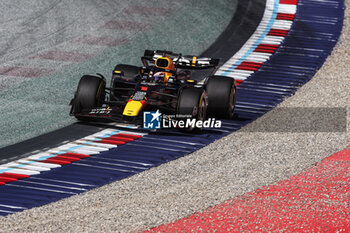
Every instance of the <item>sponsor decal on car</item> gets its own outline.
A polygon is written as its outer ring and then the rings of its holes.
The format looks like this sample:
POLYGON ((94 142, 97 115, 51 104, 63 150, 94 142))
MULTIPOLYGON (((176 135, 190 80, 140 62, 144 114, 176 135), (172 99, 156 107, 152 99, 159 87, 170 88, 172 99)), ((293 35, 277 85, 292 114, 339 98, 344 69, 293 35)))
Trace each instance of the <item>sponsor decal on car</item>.
POLYGON ((109 107, 103 107, 101 108, 90 109, 92 110, 88 113, 91 114, 109 114, 111 112, 111 108, 109 107))

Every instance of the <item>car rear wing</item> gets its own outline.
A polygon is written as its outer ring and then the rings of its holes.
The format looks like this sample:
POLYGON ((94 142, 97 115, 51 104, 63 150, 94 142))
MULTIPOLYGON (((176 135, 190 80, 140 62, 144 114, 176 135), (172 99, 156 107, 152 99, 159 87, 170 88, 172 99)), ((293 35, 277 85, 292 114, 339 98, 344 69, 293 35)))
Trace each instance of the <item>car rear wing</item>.
POLYGON ((142 60, 145 66, 146 66, 145 61, 150 61, 148 62, 154 63, 155 62, 157 58, 167 56, 171 59, 172 59, 176 68, 189 69, 198 69, 217 68, 218 65, 220 60, 218 59, 202 57, 193 56, 185 55, 187 56, 182 56, 182 54, 177 54, 170 51, 162 50, 155 50, 157 51, 149 50, 145 50, 144 57, 143 55, 142 60))

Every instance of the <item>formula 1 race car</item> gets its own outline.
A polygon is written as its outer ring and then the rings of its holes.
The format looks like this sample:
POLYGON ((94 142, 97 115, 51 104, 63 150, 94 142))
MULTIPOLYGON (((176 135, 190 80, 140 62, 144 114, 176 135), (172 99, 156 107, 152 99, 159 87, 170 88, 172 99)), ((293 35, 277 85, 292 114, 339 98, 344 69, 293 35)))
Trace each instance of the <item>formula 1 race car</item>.
POLYGON ((74 97, 71 101, 71 108, 70 115, 75 116, 78 120, 85 121, 105 121, 132 124, 130 125, 142 126, 144 111, 158 111, 164 114, 182 116, 189 116, 198 120, 205 120, 208 116, 218 118, 232 118, 234 113, 236 98, 236 81, 232 78, 213 75, 218 67, 219 59, 191 56, 184 56, 168 51, 156 51, 146 50, 142 59, 143 67, 122 64, 116 65, 113 71, 110 88, 106 87, 106 80, 100 73, 96 76, 90 75, 84 75, 80 80, 74 97), (212 71, 208 74, 204 74, 204 71, 212 71), (195 73, 197 77, 195 81, 194 77, 195 73))

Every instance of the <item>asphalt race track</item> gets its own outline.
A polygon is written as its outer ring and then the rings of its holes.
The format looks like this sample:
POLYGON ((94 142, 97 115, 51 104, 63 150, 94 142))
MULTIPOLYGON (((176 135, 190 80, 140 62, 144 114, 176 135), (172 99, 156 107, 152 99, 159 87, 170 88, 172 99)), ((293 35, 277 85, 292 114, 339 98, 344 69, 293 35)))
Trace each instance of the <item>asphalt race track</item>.
MULTIPOLYGON (((202 147, 216 139, 225 135, 252 120, 249 116, 245 120, 243 111, 236 122, 227 122, 221 129, 208 131, 201 134, 184 134, 174 130, 167 131, 150 134, 124 130, 120 131, 108 127, 104 128, 82 125, 72 125, 57 131, 3 149, 1 153, 11 160, 0 167, 2 173, 1 182, 6 184, 2 193, 4 209, 0 214, 8 214, 14 211, 18 211, 50 203, 74 194, 89 190, 110 182, 121 179, 185 155, 202 147), (85 143, 85 139, 97 136, 106 137, 113 136, 113 142, 107 138, 100 142, 107 143, 102 146, 93 142, 85 143), (19 178, 21 179, 31 175, 30 179, 19 180, 15 183, 9 184, 19 178), (59 141, 64 143, 54 146, 47 145, 59 141), (102 156, 93 156, 91 162, 89 156, 98 154, 102 156), (52 157, 57 151, 60 155, 52 157), (84 137, 82 141, 76 136, 84 137), (115 152, 119 154, 116 161, 115 152), (33 147, 40 146, 35 151, 33 147), (67 144, 67 140, 73 142, 67 144), (19 156, 26 152, 25 156, 19 156), (69 154, 65 152, 68 148, 69 154), (97 174, 92 176, 88 174, 97 174)), ((264 7, 260 2, 252 1, 241 1, 238 7, 240 15, 233 17, 229 25, 221 35, 210 47, 205 53, 212 50, 226 62, 231 61, 226 49, 232 50, 233 55, 239 47, 234 39, 224 39, 229 37, 238 38, 237 42, 244 43, 250 36, 254 32, 262 33, 262 29, 256 29, 260 21, 265 8, 271 14, 270 9, 264 7), (250 21, 244 23, 244 14, 250 15, 250 21), (260 11, 255 9, 260 6, 260 11), (229 45, 235 43, 233 47, 229 45)))
MULTIPOLYGON (((349 61, 348 32, 349 20, 346 13, 346 18, 342 36, 335 50, 324 66, 311 81, 301 88, 295 95, 284 102, 275 110, 267 114, 241 130, 215 142, 192 154, 131 177, 73 197, 42 207, 4 217, 0 224, 0 229, 19 231, 137 231, 174 221, 241 195, 297 174, 324 158, 343 149, 350 144, 347 130, 330 128, 325 130, 315 129, 303 124, 294 132, 274 128, 274 122, 282 116, 288 120, 292 120, 296 116, 289 113, 291 109, 303 111, 305 107, 323 108, 329 112, 336 107, 347 110, 350 98, 348 93, 349 85, 346 65, 349 61), (73 219, 77 224, 66 224, 73 219)), ((326 228, 303 228, 313 231, 348 229, 349 218, 340 216, 334 218, 326 228)), ((346 185, 348 167, 344 156, 344 171, 339 179, 346 185)), ((310 116, 301 114, 295 122, 299 123, 306 122, 310 116)), ((316 215, 311 220, 316 223, 315 227, 324 227, 316 221, 325 221, 316 215)), ((321 191, 318 197, 316 191, 316 195, 307 197, 310 202, 320 199, 321 191)), ((288 224, 272 230, 290 229, 297 230, 299 228, 288 228, 288 224)), ((344 196, 342 201, 345 205, 349 202, 348 196, 344 196)), ((321 211, 322 206, 315 205, 315 211, 321 211)), ((257 202, 248 202, 253 209, 257 202)), ((267 212, 271 210, 268 205, 263 211, 267 212)), ((238 229, 245 230, 242 226, 238 224, 238 229)), ((219 225, 214 224, 208 225, 214 228, 219 225)), ((325 176, 326 182, 331 173, 325 176)), ((305 175, 300 175, 301 179, 305 179, 305 175)), ((254 228, 262 230, 265 228, 254 228)))

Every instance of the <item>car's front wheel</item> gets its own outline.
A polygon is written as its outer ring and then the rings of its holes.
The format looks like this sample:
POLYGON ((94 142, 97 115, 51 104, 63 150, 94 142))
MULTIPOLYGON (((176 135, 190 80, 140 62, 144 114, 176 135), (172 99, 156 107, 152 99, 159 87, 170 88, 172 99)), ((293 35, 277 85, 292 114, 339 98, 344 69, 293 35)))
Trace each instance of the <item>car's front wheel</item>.
MULTIPOLYGON (((88 75, 84 75, 80 80, 77 89, 72 105, 73 109, 73 113, 77 114, 81 113, 85 109, 90 109, 94 108, 101 107, 105 99, 105 89, 106 83, 104 79, 100 77, 88 75)), ((76 117, 80 120, 86 120, 85 118, 81 117, 76 117)))
MULTIPOLYGON (((184 88, 181 92, 179 96, 177 111, 178 115, 188 116, 197 121, 199 120, 204 121, 206 120, 207 106, 207 94, 204 89, 200 88, 197 88, 192 87, 188 88, 184 88)), ((201 128, 194 127, 190 126, 185 129, 190 131, 197 130, 201 130, 201 128)))

